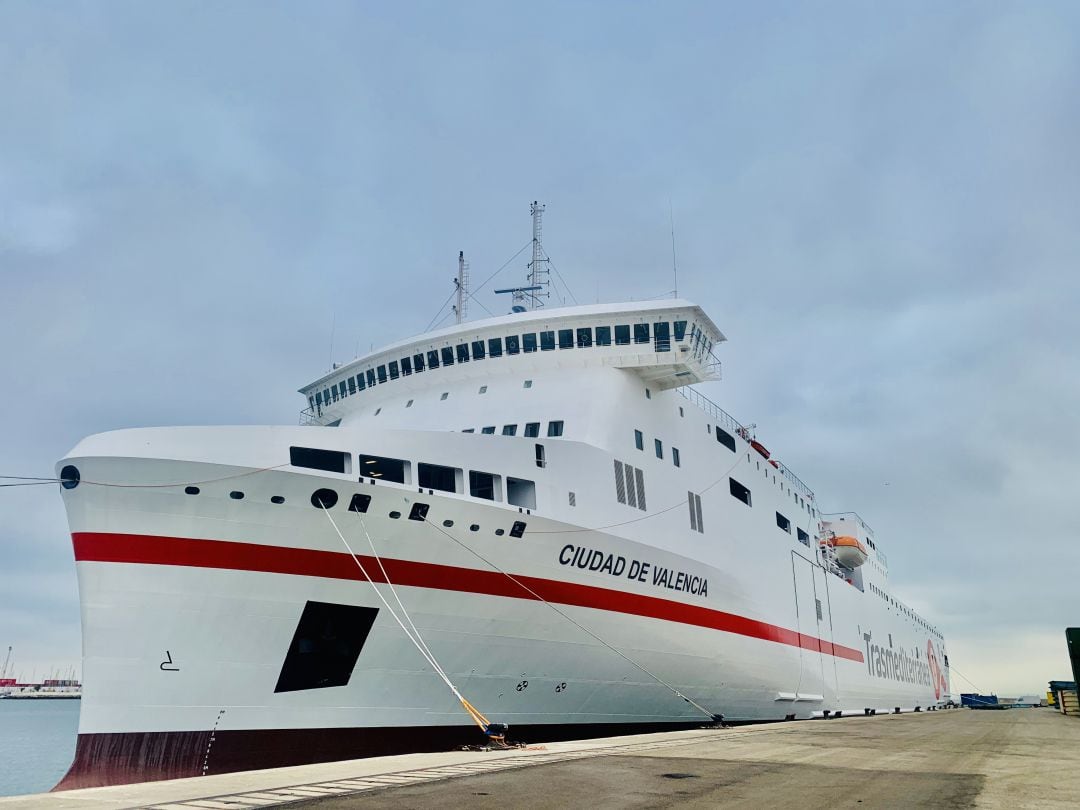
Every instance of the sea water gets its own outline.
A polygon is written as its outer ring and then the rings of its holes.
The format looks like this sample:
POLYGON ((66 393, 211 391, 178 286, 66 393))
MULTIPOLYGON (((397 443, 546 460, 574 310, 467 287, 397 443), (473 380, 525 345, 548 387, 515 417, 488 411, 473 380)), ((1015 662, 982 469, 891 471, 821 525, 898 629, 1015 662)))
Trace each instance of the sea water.
POLYGON ((46 699, 24 700, 0 699, 0 796, 4 796, 49 791, 62 777, 73 760, 81 701, 76 699, 46 699))

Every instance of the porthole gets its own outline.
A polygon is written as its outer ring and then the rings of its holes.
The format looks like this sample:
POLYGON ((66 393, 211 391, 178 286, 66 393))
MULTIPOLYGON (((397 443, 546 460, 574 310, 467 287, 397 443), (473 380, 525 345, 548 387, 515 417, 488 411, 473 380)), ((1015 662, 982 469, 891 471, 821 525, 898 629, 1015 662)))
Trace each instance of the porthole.
POLYGON ((78 469, 72 465, 65 465, 60 472, 61 484, 64 489, 73 489, 79 485, 81 479, 81 475, 78 469))
POLYGON ((498 536, 502 536, 505 534, 505 530, 501 528, 495 530, 495 535, 498 536))
POLYGON ((184 488, 185 494, 192 495, 198 495, 200 492, 200 488, 196 486, 188 486, 184 488))
POLYGON ((231 491, 229 494, 230 498, 236 500, 240 500, 244 498, 244 493, 240 491, 231 491))
POLYGON ((315 508, 328 509, 333 508, 336 504, 338 500, 338 494, 332 489, 322 488, 315 491, 311 497, 311 503, 315 508))
POLYGON ((447 519, 442 522, 443 526, 448 528, 453 527, 454 523, 454 521, 450 519, 447 519))
POLYGON ((389 513, 389 517, 392 519, 399 519, 401 516, 401 512, 396 510, 389 513))
POLYGON ((285 497, 277 495, 271 497, 271 503, 279 505, 285 503, 285 497))
POLYGON ((476 532, 479 531, 479 527, 480 528, 478 524, 474 524, 470 525, 470 531, 476 532))

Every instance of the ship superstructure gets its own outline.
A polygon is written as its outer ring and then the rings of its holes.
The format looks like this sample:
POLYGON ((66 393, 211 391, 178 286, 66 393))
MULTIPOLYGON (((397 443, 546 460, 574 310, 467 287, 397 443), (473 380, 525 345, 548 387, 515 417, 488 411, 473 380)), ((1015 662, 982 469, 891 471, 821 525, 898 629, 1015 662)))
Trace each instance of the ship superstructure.
POLYGON ((698 725, 711 713, 736 722, 929 708, 948 702, 948 664, 941 632, 891 594, 886 558, 868 525, 857 514, 824 515, 813 492, 742 425, 690 386, 721 377, 714 350, 726 338, 698 305, 674 300, 532 309, 446 328, 395 343, 334 369, 300 389, 308 404, 299 426, 132 429, 88 437, 58 464, 75 549, 83 614, 85 690, 76 760, 64 786, 176 777, 477 742, 478 731, 387 610, 389 582, 440 665, 468 700, 529 741, 698 725))

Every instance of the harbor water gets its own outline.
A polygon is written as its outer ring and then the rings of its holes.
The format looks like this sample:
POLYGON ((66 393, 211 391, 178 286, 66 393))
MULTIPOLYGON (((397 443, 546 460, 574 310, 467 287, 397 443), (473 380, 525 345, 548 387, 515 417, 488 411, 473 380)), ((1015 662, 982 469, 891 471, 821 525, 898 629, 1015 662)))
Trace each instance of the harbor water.
POLYGON ((0 704, 0 740, 4 741, 0 760, 0 796, 6 796, 47 791, 53 787, 65 773, 74 755, 81 700, 72 699, 44 700, 19 700, 1 699, 0 704))

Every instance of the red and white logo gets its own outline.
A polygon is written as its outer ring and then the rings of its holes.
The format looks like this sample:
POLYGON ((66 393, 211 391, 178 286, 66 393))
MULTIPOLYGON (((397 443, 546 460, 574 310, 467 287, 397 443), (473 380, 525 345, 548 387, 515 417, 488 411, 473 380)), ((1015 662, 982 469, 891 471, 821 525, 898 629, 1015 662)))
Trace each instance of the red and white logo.
POLYGON ((932 641, 928 641, 927 652, 927 656, 931 678, 935 694, 935 699, 939 701, 947 687, 944 675, 939 665, 932 641))

